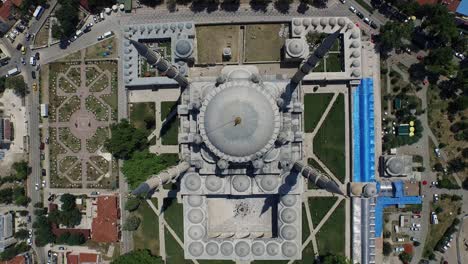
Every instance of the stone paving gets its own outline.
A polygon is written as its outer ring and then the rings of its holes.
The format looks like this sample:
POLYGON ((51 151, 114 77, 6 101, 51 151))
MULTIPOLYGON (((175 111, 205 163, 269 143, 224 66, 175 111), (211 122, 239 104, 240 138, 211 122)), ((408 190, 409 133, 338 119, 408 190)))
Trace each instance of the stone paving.
MULTIPOLYGON (((111 88, 111 71, 100 69, 98 65, 85 64, 85 52, 83 49, 79 64, 71 66, 65 73, 59 73, 55 82, 57 96, 65 98, 55 113, 57 122, 51 122, 48 129, 57 131, 54 139, 65 151, 57 155, 55 164, 58 168, 66 157, 75 157, 67 159, 75 161, 63 171, 56 167, 57 174, 59 178, 66 178, 74 188, 78 186, 84 188, 107 188, 101 181, 105 178, 112 179, 114 161, 110 155, 104 155, 101 153, 102 143, 96 140, 99 130, 107 130, 107 136, 110 132, 109 125, 115 121, 112 112, 111 106, 104 101, 101 96, 109 95, 113 92, 111 88), (77 151, 63 140, 66 137, 79 142, 79 150, 77 151), (108 162, 107 167, 104 165, 99 166, 95 161, 95 156, 101 156, 108 162), (96 141, 99 146, 96 153, 90 152, 87 146, 96 141), (91 77, 87 72, 87 70, 97 71, 91 81, 87 80, 87 76, 91 77), (96 104, 92 108, 88 103, 88 98, 92 98, 96 104), (104 118, 97 118, 98 114, 98 110, 104 111, 104 118), (88 173, 98 174, 99 177, 92 179, 88 173), (71 173, 76 173, 81 170, 81 175, 72 177, 71 173), (96 90, 95 83, 99 81, 100 87, 96 90), (63 131, 69 131, 68 135, 64 135, 63 131), (103 77, 108 83, 103 82, 103 77)), ((51 177, 51 187, 60 187, 54 186, 53 177, 51 177)))

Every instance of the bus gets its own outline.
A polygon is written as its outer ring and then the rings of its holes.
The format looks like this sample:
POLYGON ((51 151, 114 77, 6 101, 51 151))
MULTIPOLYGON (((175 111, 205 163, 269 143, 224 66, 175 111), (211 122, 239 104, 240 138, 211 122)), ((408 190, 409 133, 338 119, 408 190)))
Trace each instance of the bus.
POLYGON ((35 20, 39 20, 43 13, 45 9, 41 6, 37 6, 37 7, 34 12, 33 14, 33 18, 34 17, 37 19, 35 20))

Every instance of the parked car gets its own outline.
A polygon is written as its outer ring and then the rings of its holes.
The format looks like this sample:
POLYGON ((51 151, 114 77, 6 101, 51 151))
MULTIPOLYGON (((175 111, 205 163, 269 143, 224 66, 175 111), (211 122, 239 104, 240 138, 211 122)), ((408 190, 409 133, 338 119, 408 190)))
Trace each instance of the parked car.
POLYGON ((42 169, 41 172, 42 172, 42 176, 46 176, 46 169, 42 169))
POLYGON ((31 75, 33 79, 36 79, 36 75, 35 71, 31 71, 31 75))
POLYGON ((20 49, 24 46, 22 44, 18 44, 16 47, 17 50, 22 50, 20 49))
POLYGON ((37 182, 35 185, 35 190, 38 191, 39 189, 39 185, 37 182))
POLYGON ((48 201, 51 201, 55 200, 56 196, 55 194, 51 194, 48 198, 48 201))
POLYGON ((440 199, 439 198, 438 194, 434 194, 433 196, 434 198, 434 202, 436 202, 440 199))
POLYGON ((439 148, 435 148, 434 151, 436 155, 436 156, 440 158, 441 155, 440 150, 439 148))
POLYGON ((356 14, 359 18, 363 19, 364 17, 364 15, 359 11, 357 11, 356 14))
POLYGON ((35 53, 35 58, 36 60, 40 60, 40 53, 38 52, 35 53))
POLYGON ((25 57, 21 57, 21 62, 24 66, 26 63, 26 62, 24 58, 25 57))
POLYGON ((356 9, 352 6, 350 6, 349 9, 351 12, 356 13, 356 9))
POLYGON ((370 25, 370 19, 366 17, 363 19, 364 22, 370 25))
POLYGON ((42 180, 42 187, 45 188, 46 186, 46 180, 42 180))
POLYGON ((374 29, 378 29, 378 28, 377 24, 373 21, 370 21, 370 26, 374 29))
POLYGON ((344 4, 346 3, 346 0, 340 0, 341 3, 344 4))

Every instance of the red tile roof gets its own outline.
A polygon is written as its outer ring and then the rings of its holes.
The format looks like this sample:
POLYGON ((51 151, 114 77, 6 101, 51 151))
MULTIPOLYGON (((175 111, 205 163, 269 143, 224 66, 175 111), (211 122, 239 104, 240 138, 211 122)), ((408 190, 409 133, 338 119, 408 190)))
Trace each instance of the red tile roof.
POLYGON ((88 0, 81 0, 79 1, 81 6, 87 10, 89 11, 90 9, 89 10, 88 0))
POLYGON ((80 253, 79 258, 80 264, 89 263, 97 263, 98 257, 98 255, 93 253, 80 253))
POLYGON ((72 252, 68 252, 67 255, 67 264, 93 264, 98 263, 98 255, 93 253, 82 253, 72 252))
POLYGON ((11 1, 16 7, 20 7, 22 3, 22 0, 11 0, 11 1))
POLYGON ((117 242, 119 239, 119 221, 120 215, 117 196, 100 196, 97 200, 97 216, 93 219, 92 224, 92 240, 99 242, 117 242))
POLYGON ((72 255, 71 253, 67 253, 67 264, 79 264, 79 256, 77 255, 72 255))
POLYGON ((26 263, 25 258, 24 256, 15 256, 14 258, 8 261, 2 261, 1 264, 24 264, 26 263))
POLYGON ((65 228, 60 228, 55 224, 51 224, 52 229, 52 233, 57 237, 65 233, 76 234, 82 234, 86 240, 90 239, 91 235, 91 230, 89 229, 83 229, 65 228))
POLYGON ((452 12, 455 12, 457 8, 461 1, 462 0, 440 0, 442 1, 436 0, 417 0, 417 2, 421 5, 434 5, 439 3, 443 5, 446 5, 448 10, 452 12))
POLYGON ((6 119, 4 119, 4 139, 7 140, 11 140, 11 125, 10 120, 6 119))
POLYGON ((21 6, 22 0, 6 0, 0 7, 0 17, 3 21, 7 21, 8 20, 10 15, 11 15, 11 8, 13 5, 17 7, 21 6))
POLYGON ((438 3, 438 0, 417 0, 417 2, 421 5, 433 5, 438 3))

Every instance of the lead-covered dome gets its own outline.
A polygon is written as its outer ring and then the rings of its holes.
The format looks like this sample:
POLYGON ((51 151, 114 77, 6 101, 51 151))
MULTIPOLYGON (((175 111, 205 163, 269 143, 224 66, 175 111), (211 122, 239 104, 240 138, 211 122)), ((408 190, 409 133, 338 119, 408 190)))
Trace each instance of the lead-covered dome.
POLYGON ((273 147, 279 131, 280 125, 280 117, 278 108, 273 97, 260 85, 244 80, 235 80, 223 84, 211 90, 207 94, 200 110, 199 119, 200 133, 207 147, 216 155, 220 158, 233 162, 247 162, 261 157, 273 147))

